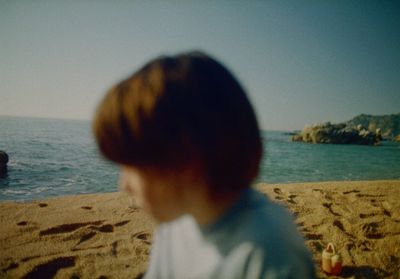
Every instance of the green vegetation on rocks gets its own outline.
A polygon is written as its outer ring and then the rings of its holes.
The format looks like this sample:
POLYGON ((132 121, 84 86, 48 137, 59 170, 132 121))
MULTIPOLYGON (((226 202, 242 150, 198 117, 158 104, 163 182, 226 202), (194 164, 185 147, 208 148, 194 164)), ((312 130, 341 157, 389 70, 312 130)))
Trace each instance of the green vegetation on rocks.
POLYGON ((364 114, 357 116, 350 120, 346 122, 346 125, 353 127, 360 125, 369 131, 374 132, 379 128, 381 131, 382 137, 389 139, 394 139, 398 136, 400 136, 400 113, 395 114, 376 116, 364 114))

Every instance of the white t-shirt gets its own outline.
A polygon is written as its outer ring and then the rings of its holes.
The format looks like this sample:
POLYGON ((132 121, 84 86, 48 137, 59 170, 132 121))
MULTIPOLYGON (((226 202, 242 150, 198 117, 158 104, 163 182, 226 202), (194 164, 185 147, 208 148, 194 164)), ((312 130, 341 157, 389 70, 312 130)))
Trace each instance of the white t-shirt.
POLYGON ((156 231, 148 269, 144 277, 145 279, 172 278, 177 279, 224 278, 228 279, 241 278, 264 278, 268 279, 287 278, 315 278, 314 269, 310 254, 305 247, 304 242, 293 223, 291 216, 283 207, 271 202, 260 193, 252 189, 246 189, 234 206, 230 209, 215 223, 207 227, 199 227, 193 217, 186 215, 174 221, 159 225, 156 231))

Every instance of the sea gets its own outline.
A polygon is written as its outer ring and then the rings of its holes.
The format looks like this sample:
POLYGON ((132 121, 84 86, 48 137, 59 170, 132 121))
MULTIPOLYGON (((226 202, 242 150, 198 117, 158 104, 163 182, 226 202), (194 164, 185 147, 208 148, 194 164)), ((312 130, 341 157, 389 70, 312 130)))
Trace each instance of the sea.
MULTIPOLYGON (((118 166, 105 160, 99 152, 91 131, 90 121, 31 118, 0 116, 0 150, 6 151, 9 155, 8 172, 5 177, 0 178, 0 200, 27 201, 66 195, 113 192, 118 190, 118 181, 119 171, 118 166)), ((379 146, 341 145, 309 144, 290 141, 290 137, 287 133, 280 131, 262 131, 264 146, 264 155, 256 182, 279 183, 362 180, 400 179, 400 144, 393 142, 384 142, 379 146)))

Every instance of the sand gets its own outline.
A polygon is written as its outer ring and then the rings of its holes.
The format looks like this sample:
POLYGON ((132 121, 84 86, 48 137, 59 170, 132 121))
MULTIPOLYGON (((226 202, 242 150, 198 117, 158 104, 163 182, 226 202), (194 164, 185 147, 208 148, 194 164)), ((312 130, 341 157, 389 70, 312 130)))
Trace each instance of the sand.
MULTIPOLYGON (((0 202, 0 278, 59 278, 138 278, 146 270, 155 223, 130 201, 127 196, 121 193, 109 193, 61 197, 25 203, 7 202, 0 202)), ((293 184, 257 184, 257 189, 269 196, 272 201, 284 204, 292 213, 299 230, 303 235, 315 261, 317 271, 320 278, 328 277, 320 270, 321 251, 329 242, 333 242, 343 257, 343 272, 335 278, 400 278, 400 181, 367 181, 365 182, 336 182, 293 184)))
POLYGON ((260 190, 268 195, 271 199, 279 202, 287 207, 293 214, 298 228, 306 240, 307 245, 313 255, 319 277, 323 278, 327 277, 321 272, 320 265, 322 257, 322 251, 330 241, 335 244, 343 258, 343 272, 336 278, 400 278, 400 181, 370 181, 368 182, 336 182, 277 185, 258 185, 260 190))

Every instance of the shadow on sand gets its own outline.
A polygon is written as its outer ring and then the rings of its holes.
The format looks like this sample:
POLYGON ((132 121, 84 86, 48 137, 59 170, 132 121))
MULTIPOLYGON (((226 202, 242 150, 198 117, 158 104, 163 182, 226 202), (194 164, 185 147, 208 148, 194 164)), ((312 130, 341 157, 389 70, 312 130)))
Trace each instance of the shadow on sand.
POLYGON ((350 277, 358 279, 364 278, 369 279, 369 278, 373 279, 378 278, 383 278, 394 275, 395 274, 390 274, 378 268, 373 267, 369 266, 344 266, 342 271, 339 277, 348 278, 350 277))

